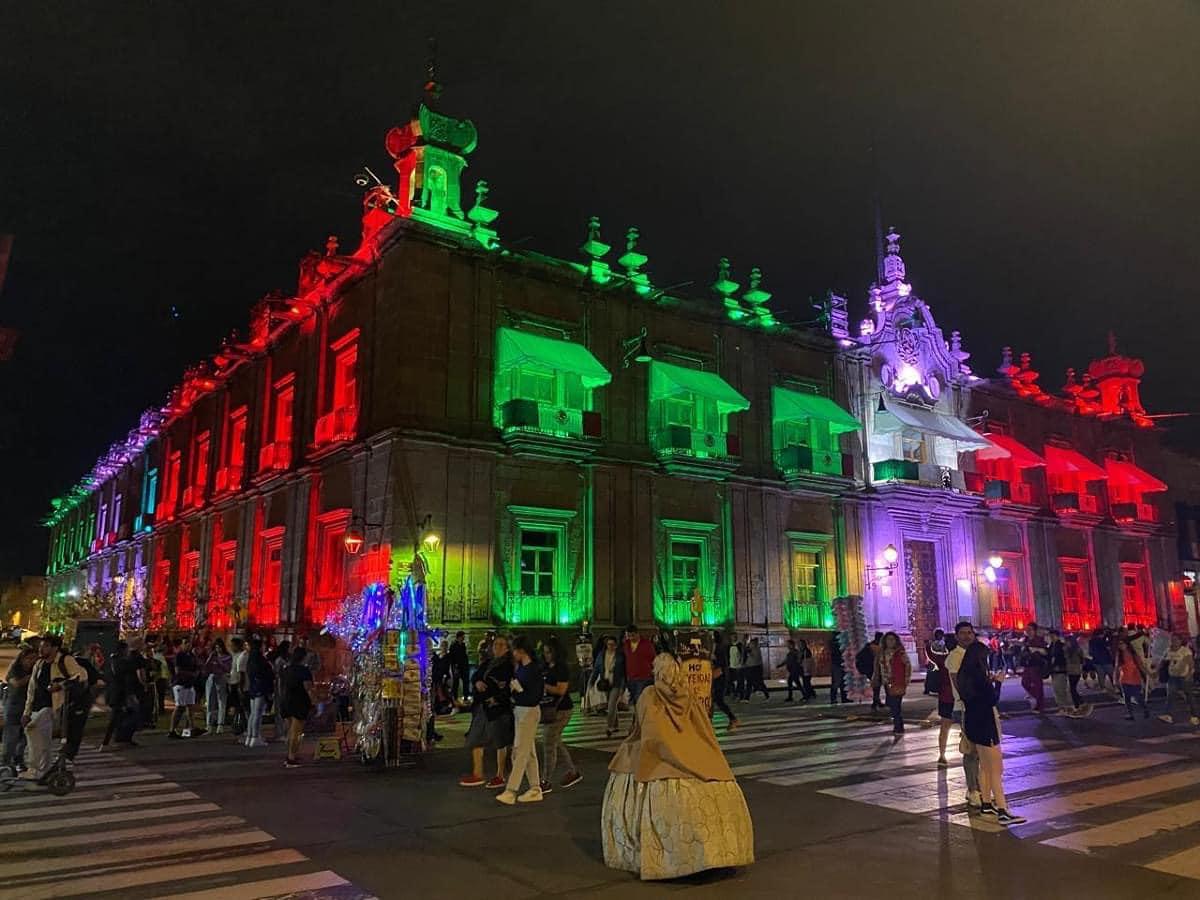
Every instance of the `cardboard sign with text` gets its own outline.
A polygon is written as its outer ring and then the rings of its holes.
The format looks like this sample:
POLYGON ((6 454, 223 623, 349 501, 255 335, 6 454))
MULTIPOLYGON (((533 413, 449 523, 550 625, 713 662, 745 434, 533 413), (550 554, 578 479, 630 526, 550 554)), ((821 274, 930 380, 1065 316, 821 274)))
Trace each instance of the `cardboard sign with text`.
POLYGON ((711 717, 712 713, 712 665, 709 659, 700 657, 684 658, 681 663, 688 684, 694 696, 700 703, 705 712, 711 717))

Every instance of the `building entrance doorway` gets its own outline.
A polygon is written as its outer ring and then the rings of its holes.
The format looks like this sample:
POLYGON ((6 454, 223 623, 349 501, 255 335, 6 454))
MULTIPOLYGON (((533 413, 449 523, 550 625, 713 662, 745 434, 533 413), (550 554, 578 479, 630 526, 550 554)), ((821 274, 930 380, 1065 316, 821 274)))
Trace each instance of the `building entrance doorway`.
POLYGON ((932 637, 935 628, 939 627, 940 609, 935 545, 928 541, 906 540, 904 546, 905 588, 907 604, 909 630, 916 644, 918 660, 923 667, 926 663, 925 645, 932 637))

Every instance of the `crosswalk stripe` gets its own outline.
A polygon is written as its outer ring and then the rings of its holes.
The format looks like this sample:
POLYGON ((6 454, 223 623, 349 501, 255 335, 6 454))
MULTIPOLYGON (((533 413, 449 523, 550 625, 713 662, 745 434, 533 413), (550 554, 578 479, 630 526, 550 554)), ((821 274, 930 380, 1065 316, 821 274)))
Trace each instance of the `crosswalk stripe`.
POLYGON ((103 778, 92 778, 85 772, 76 774, 77 783, 89 788, 99 786, 139 783, 164 780, 164 776, 156 773, 151 773, 103 778))
POLYGON ((1173 831, 1200 822, 1200 801, 1192 801, 1163 808, 1139 815, 1121 819, 1115 822, 1044 840, 1043 844, 1087 853, 1096 848, 1122 846, 1162 832, 1173 831))
POLYGON ((54 900, 58 898, 101 893, 166 882, 179 881, 217 874, 228 875, 241 871, 308 861, 306 856, 294 850, 274 850, 246 855, 224 855, 216 859, 128 871, 99 876, 87 875, 68 882, 58 881, 29 884, 10 890, 0 890, 0 900, 54 900))
MULTIPOLYGON (((78 868, 86 868, 90 873, 109 865, 133 861, 150 861, 190 851, 197 852, 228 847, 247 847, 272 841, 274 836, 260 830, 255 830, 193 836, 177 840, 145 844, 141 843, 73 856, 56 856, 50 861, 40 858, 0 864, 0 878, 35 875, 49 871, 59 873, 78 868)), ((63 875, 68 879, 74 875, 63 875)), ((92 877, 88 874, 80 877, 92 877)))
MULTIPOLYGON (((20 855, 24 853, 95 844, 103 845, 144 838, 156 839, 175 834, 196 833, 198 824, 194 819, 182 822, 166 822, 147 827, 99 831, 88 831, 72 834, 51 836, 22 841, 0 841, 0 857, 20 855)), ((203 826, 208 829, 246 825, 245 819, 235 816, 224 816, 203 820, 203 826)))
POLYGON ((178 805, 163 809, 139 810, 117 813, 111 813, 88 817, 85 822, 78 822, 57 816, 33 822, 25 822, 13 825, 0 825, 0 835, 59 830, 85 825, 91 827, 100 824, 180 816, 217 811, 219 807, 212 803, 193 803, 178 805))
POLYGON ((257 900, 261 898, 289 896, 305 892, 345 886, 351 883, 333 872, 329 870, 307 874, 270 879, 184 893, 161 894, 155 900, 233 900, 257 900))
POLYGON ((1179 741, 1200 739, 1200 732, 1184 732, 1182 733, 1163 735, 1150 738, 1139 739, 1139 743, 1154 745, 1164 744, 1179 741))
MULTIPOLYGON (((879 785, 903 779, 887 779, 862 784, 824 789, 823 793, 912 813, 929 813, 959 801, 946 798, 951 784, 958 791, 965 791, 965 778, 960 771, 952 774, 938 773, 931 776, 912 776, 907 787, 880 788, 879 785), (944 791, 937 782, 943 777, 946 783, 944 791), (937 788, 937 793, 930 792, 931 787, 937 788)), ((1178 761, 1181 757, 1161 754, 1138 756, 1123 755, 1069 768, 1047 767, 1044 760, 1053 753, 1023 757, 1031 762, 1014 772, 1005 773, 1005 793, 1011 797, 1022 792, 1150 767, 1178 761)), ((1107 748, 1113 753, 1117 748, 1107 748)), ((1078 753, 1074 750, 1063 752, 1078 753)))
POLYGON ((1200 845, 1145 864, 1145 868, 1192 879, 1200 879, 1200 845))
MULTIPOLYGON (((79 813, 116 808, 130 808, 165 803, 199 799, 197 794, 187 791, 158 795, 142 796, 72 804, 70 810, 72 817, 79 813)), ((45 818, 44 810, 31 808, 15 810, 5 817, 5 821, 28 817, 45 818)))
POLYGON ((0 811, 27 806, 43 806, 47 804, 76 803, 82 801, 115 798, 130 794, 154 791, 162 791, 179 788, 178 784, 171 782, 152 782, 136 784, 119 785, 109 790, 100 789, 74 792, 67 795, 57 796, 41 791, 32 794, 24 792, 0 796, 0 811))

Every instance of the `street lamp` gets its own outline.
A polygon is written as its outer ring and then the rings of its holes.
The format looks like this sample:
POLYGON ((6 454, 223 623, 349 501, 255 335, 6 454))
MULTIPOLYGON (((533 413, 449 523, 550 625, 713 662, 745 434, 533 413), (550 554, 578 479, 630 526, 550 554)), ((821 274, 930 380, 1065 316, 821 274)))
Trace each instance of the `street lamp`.
POLYGON ((866 587, 869 590, 879 585, 881 579, 888 578, 896 571, 899 555, 898 551, 894 544, 888 543, 881 554, 886 565, 865 568, 866 587))

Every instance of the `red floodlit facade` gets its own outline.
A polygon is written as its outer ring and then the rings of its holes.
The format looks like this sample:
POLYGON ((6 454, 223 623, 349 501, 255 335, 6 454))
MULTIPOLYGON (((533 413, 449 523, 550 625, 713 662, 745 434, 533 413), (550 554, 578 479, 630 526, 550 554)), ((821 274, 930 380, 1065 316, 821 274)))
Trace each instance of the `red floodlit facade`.
POLYGON ((473 124, 423 107, 385 140, 397 176, 366 191, 357 245, 347 253, 333 237, 301 260, 295 291, 265 296, 250 312, 249 326, 191 369, 51 517, 50 589, 105 588, 117 573, 130 573, 143 588, 153 628, 255 628, 293 634, 318 629, 337 602, 375 581, 395 581, 418 550, 427 557, 430 622, 457 628, 647 624, 688 622, 695 591, 706 600, 705 623, 759 635, 773 654, 790 629, 820 634, 833 625, 832 598, 860 595, 870 629, 894 630, 914 649, 933 631, 966 616, 984 627, 1019 628, 1031 621, 1080 630, 1132 620, 1181 628, 1185 593, 1162 447, 1139 395, 1143 363, 1110 349, 1056 392, 1044 389, 1028 355, 1005 352, 996 374, 970 369, 961 334, 944 334, 910 282, 893 232, 858 335, 851 335, 848 301, 831 296, 828 329, 788 328, 773 318, 761 271, 747 267, 744 280, 723 260, 705 297, 681 297, 655 288, 634 227, 614 254, 593 218, 575 261, 501 245, 483 182, 466 198, 459 181, 476 137, 473 124), (898 552, 888 576, 881 559, 887 544, 898 552), (363 544, 349 554, 344 537, 351 527, 363 544))

